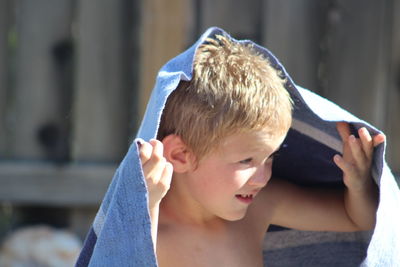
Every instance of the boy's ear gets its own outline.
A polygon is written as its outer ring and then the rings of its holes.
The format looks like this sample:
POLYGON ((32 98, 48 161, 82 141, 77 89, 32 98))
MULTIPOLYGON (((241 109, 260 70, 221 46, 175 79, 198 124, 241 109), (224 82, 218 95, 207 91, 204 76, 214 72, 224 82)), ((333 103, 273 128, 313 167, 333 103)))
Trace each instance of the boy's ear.
POLYGON ((164 148, 164 156, 168 162, 170 162, 173 166, 173 171, 179 173, 183 173, 188 171, 192 168, 194 156, 192 152, 178 135, 171 134, 165 137, 162 141, 164 148))

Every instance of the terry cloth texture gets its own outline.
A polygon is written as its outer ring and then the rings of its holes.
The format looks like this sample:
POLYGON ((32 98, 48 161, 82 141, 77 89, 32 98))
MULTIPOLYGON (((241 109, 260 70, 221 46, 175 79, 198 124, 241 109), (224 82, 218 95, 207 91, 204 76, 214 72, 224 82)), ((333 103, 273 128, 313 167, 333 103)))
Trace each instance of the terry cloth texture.
MULTIPOLYGON (((373 164, 373 176, 380 189, 380 199, 375 230, 371 234, 294 232, 290 230, 272 232, 267 235, 264 254, 268 266, 400 266, 400 192, 393 176, 384 159, 385 143, 375 148, 373 164), (279 240, 272 245, 268 244, 268 238, 279 240)), ((137 142, 133 142, 126 156, 121 163, 115 174, 85 241, 84 246, 76 266, 157 266, 150 230, 150 220, 147 206, 148 196, 139 158, 137 142)), ((340 121, 350 122, 353 131, 364 126, 374 135, 380 131, 366 122, 357 118, 333 103, 313 93, 294 84, 282 65, 267 49, 254 44, 255 49, 267 57, 275 68, 281 71, 287 78, 286 87, 294 101, 294 118, 292 126, 278 156, 274 161, 273 174, 296 183, 325 186, 342 186, 342 174, 332 161, 332 156, 342 150, 341 140, 335 128, 335 122, 340 121)), ((177 86, 180 80, 190 80, 192 76, 192 62, 197 47, 204 42, 206 38, 218 34, 229 35, 221 29, 209 28, 193 46, 164 65, 158 73, 156 83, 137 137, 146 140, 156 137, 162 111, 168 96, 177 86)), ((252 42, 248 40, 236 41, 247 44, 252 42)))

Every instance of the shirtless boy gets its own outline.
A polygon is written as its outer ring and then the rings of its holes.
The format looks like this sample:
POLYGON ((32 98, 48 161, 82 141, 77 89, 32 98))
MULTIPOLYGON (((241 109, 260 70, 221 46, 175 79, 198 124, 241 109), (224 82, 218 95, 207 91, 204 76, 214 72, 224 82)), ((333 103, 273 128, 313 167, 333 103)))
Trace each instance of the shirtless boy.
POLYGON ((291 125, 292 103, 278 72, 268 64, 268 60, 254 51, 252 47, 230 41, 227 37, 217 36, 200 47, 195 55, 193 77, 189 82, 182 81, 179 86, 169 97, 163 113, 157 139, 141 145, 140 154, 149 194, 149 205, 152 227, 152 235, 159 266, 263 266, 262 251, 263 240, 270 223, 300 230, 327 231, 355 231, 372 229, 375 224, 375 217, 378 201, 378 190, 370 175, 373 148, 384 141, 384 135, 371 136, 365 128, 358 130, 359 138, 353 137, 346 123, 339 123, 337 127, 343 141, 343 156, 336 155, 333 160, 342 171, 345 190, 335 190, 302 188, 276 178, 271 178, 271 168, 274 154, 279 148, 291 125))

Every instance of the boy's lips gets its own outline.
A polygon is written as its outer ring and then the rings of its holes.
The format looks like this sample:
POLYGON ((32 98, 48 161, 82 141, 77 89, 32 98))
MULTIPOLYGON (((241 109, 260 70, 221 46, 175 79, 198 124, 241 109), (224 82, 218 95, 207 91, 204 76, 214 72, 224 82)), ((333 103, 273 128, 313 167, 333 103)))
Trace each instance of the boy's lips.
POLYGON ((243 194, 236 194, 235 197, 239 200, 244 203, 249 204, 253 201, 254 198, 260 190, 255 190, 251 191, 251 193, 243 194))
POLYGON ((234 196, 240 201, 246 204, 250 204, 253 200, 253 195, 251 194, 238 194, 234 196))
POLYGON ((236 194, 235 197, 239 200, 244 203, 249 204, 251 203, 258 192, 260 190, 256 190, 251 193, 247 194, 236 194))

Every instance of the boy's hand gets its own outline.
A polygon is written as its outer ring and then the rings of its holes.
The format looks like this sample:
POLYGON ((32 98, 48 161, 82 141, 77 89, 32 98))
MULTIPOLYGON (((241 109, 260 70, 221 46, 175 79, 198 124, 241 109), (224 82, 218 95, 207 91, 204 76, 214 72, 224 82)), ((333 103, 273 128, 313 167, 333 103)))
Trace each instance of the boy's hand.
POLYGON ((344 122, 338 122, 337 127, 338 131, 343 141, 343 156, 337 155, 334 156, 334 161, 339 168, 343 171, 343 180, 347 188, 351 190, 356 190, 353 192, 361 191, 368 187, 372 183, 371 172, 371 167, 374 147, 385 141, 385 136, 382 134, 378 134, 372 137, 371 136, 365 127, 359 128, 358 133, 360 138, 356 138, 355 136, 350 134, 349 124, 344 122))
POLYGON ((151 209, 160 203, 162 199, 166 194, 170 187, 171 179, 172 179, 173 167, 171 163, 167 162, 163 155, 163 144, 157 140, 153 139, 148 142, 142 142, 139 152, 140 152, 140 157, 149 195, 149 208, 151 209))

